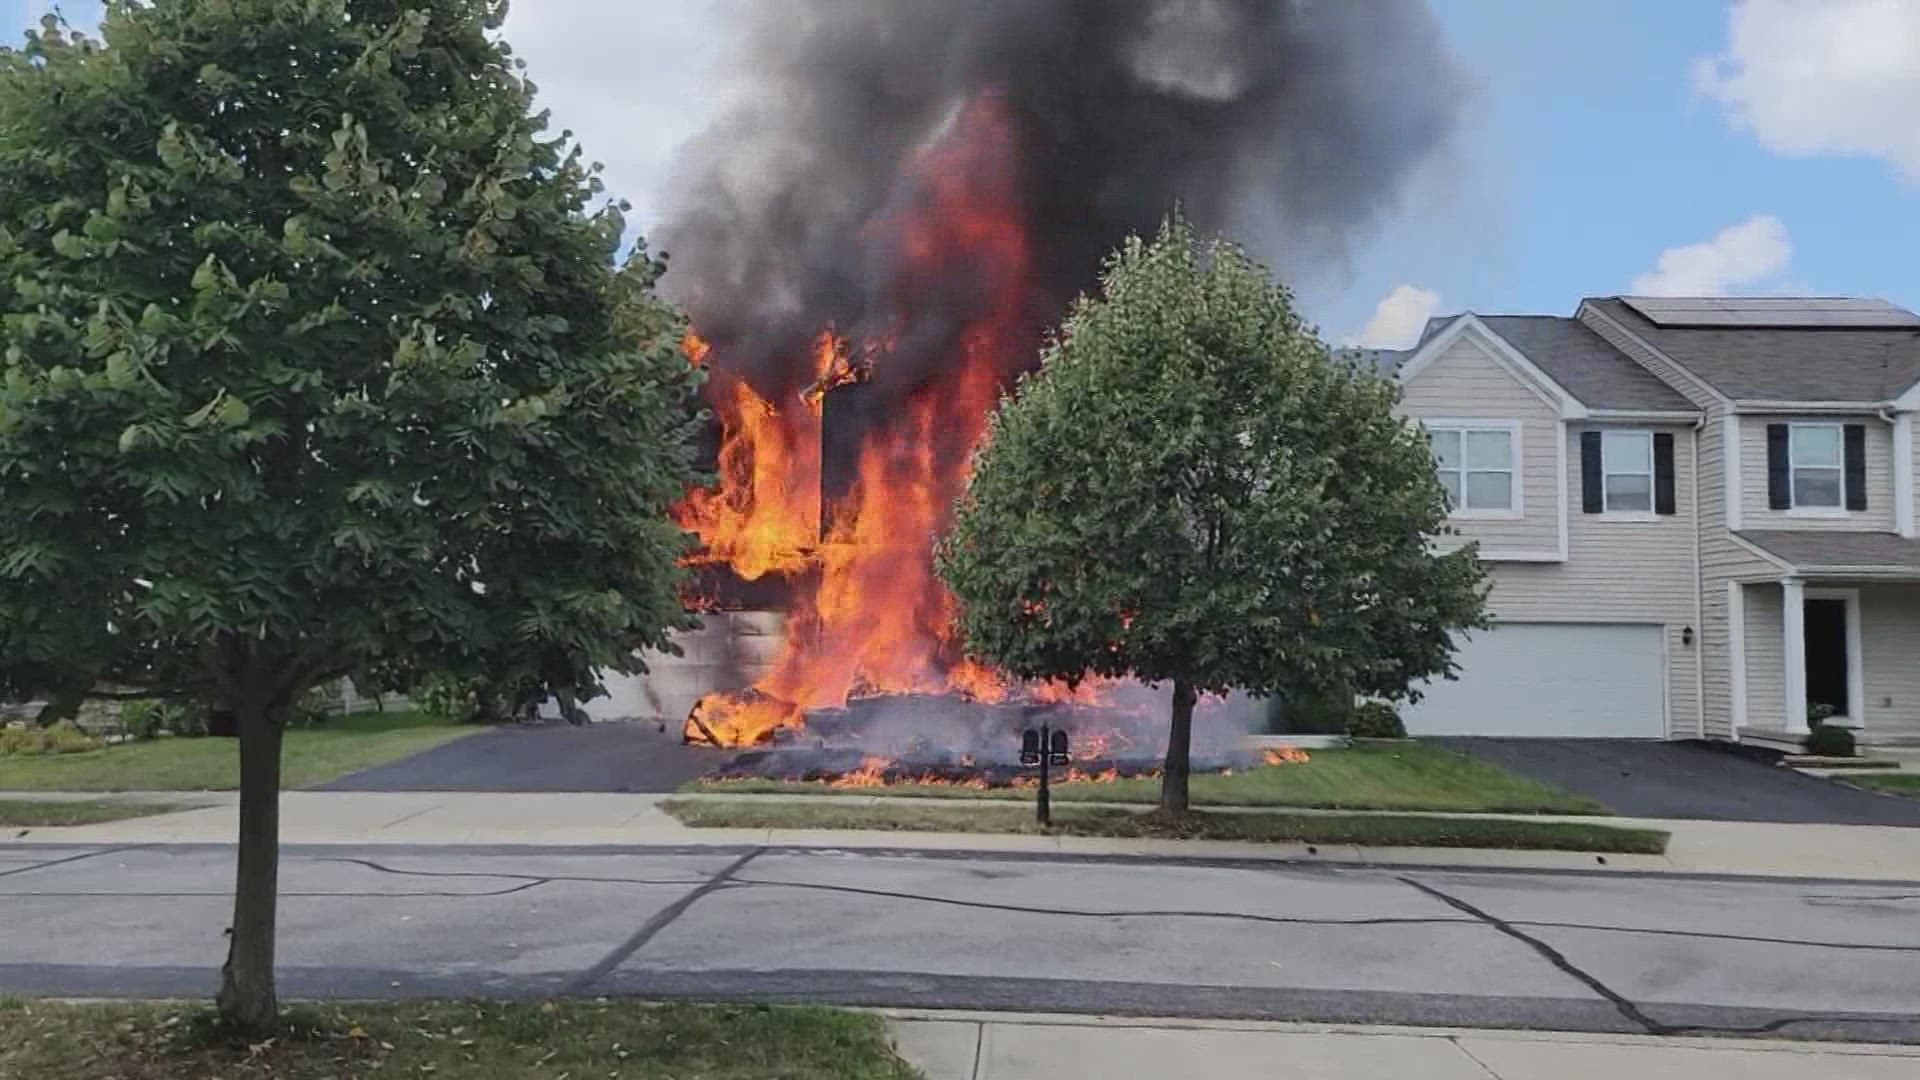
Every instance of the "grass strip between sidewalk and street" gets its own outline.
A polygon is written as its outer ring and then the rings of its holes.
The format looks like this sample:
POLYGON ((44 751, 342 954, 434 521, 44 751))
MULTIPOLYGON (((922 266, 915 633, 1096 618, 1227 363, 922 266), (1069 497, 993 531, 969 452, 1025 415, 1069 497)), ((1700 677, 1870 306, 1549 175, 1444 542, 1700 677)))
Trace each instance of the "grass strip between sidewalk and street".
POLYGON ((219 1031, 206 1009, 175 1004, 70 1004, 0 1001, 0 1077, 122 1077, 143 1080, 370 1080, 381 1077, 432 1077, 436 1080, 490 1080, 502 1077, 578 1078, 667 1077, 683 1080, 913 1080, 920 1075, 892 1052, 882 1020, 875 1015, 812 1007, 660 1006, 602 999, 543 1003, 452 1003, 350 1004, 295 1008, 278 1037, 242 1039, 219 1031))
MULTIPOLYGON (((77 754, 0 756, 0 791, 116 792, 137 791, 228 791, 238 789, 238 740, 230 738, 172 738, 111 745, 77 754)), ((413 755, 485 729, 415 712, 398 711, 335 717, 316 727, 287 730, 284 743, 283 788, 292 790, 324 783, 348 774, 413 755)))
MULTIPOLYGON (((1191 799, 1195 805, 1284 807, 1319 809, 1592 815, 1608 813, 1602 804, 1452 751, 1411 741, 1311 750, 1308 762, 1237 770, 1230 775, 1196 773, 1191 779, 1191 799)), ((681 790, 686 793, 740 795, 771 794, 832 794, 1032 801, 1032 789, 993 788, 975 789, 946 784, 888 784, 882 792, 872 788, 835 788, 821 781, 741 779, 693 781, 681 790)), ((1152 777, 1101 782, 1067 782, 1054 786, 1054 798, 1059 802, 1158 803, 1160 782, 1152 777)))
POLYGON ((174 804, 107 801, 83 801, 17 800, 0 799, 0 828, 32 828, 77 826, 113 822, 168 813, 187 808, 174 804))
POLYGON ((1895 772, 1884 774, 1851 774, 1837 778, 1855 786, 1880 793, 1920 799, 1920 773, 1895 772))
POLYGON ((942 804, 845 804, 775 800, 701 798, 670 800, 661 809, 693 828, 799 829, 1006 834, 1349 845, 1368 847, 1432 847, 1663 854, 1670 835, 1665 832, 1567 821, 1365 814, 1304 814, 1196 811, 1177 819, 1129 809, 1066 805, 1054 807, 1052 829, 1041 828, 1030 806, 942 804))

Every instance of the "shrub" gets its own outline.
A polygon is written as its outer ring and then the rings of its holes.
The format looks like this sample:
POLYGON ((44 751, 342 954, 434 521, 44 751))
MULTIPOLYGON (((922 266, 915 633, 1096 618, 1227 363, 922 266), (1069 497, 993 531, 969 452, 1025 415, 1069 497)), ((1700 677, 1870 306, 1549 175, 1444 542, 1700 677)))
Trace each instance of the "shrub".
POLYGON ((126 735, 133 740, 145 741, 157 737, 163 730, 162 724, 164 703, 149 698, 124 702, 121 706, 119 718, 126 735))
POLYGON ((1403 739, 1407 737, 1406 729, 1396 707, 1391 703, 1380 701, 1363 701, 1354 707, 1347 723, 1347 733, 1349 737, 1359 739, 1403 739))
POLYGON ((1354 695, 1350 689, 1339 688, 1334 690, 1302 691, 1289 694, 1279 708, 1278 723, 1269 723, 1270 730, 1276 734, 1341 734, 1346 732, 1352 715, 1354 695))
POLYGON ((84 732, 69 719, 44 729, 26 728, 0 730, 0 756, 30 756, 78 753, 100 748, 102 743, 84 732))
POLYGON ((480 711, 480 692, 476 684, 445 675, 428 676, 407 694, 414 706, 427 715, 451 721, 464 723, 474 719, 480 711))
POLYGON ((1849 729, 1823 723, 1813 727, 1805 740, 1804 749, 1807 754, 1825 757, 1853 757, 1856 751, 1855 737, 1849 729))

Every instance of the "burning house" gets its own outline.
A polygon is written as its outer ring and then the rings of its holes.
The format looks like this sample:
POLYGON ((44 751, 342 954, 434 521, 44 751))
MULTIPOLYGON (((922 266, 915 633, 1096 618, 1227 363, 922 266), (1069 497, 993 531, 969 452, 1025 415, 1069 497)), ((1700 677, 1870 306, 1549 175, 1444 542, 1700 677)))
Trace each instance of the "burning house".
POLYGON ((1035 361, 1043 334, 1097 277, 1104 254, 1129 232, 1149 230, 1175 205, 1204 228, 1232 231, 1291 274, 1340 257, 1343 241, 1389 206, 1409 171, 1447 139, 1463 83, 1418 0, 1328 3, 1309 0, 875 0, 798 5, 762 0, 737 65, 738 81, 710 130, 681 149, 658 242, 673 256, 665 287, 694 317, 686 354, 710 373, 708 397, 719 430, 714 487, 689 493, 676 518, 701 540, 699 604, 715 613, 679 661, 664 657, 642 689, 659 714, 685 719, 688 740, 737 747, 796 741, 835 754, 825 771, 854 776, 877 754, 962 771, 1006 751, 1027 707, 1050 706, 1080 731, 1090 767, 1118 770, 1159 757, 1163 710, 1145 687, 1018 684, 967 659, 952 630, 953 602, 934 575, 931 554, 997 401, 1035 361))

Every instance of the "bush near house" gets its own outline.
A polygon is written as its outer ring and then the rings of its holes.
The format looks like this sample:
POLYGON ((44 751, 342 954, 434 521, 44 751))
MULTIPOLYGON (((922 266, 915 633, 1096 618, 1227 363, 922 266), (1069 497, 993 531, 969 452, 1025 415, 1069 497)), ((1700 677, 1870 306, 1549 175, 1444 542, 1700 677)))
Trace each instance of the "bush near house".
POLYGON ((46 756, 78 753, 99 749, 103 743, 84 732, 70 720, 64 720, 48 728, 10 727, 0 731, 0 756, 46 756))
POLYGON ((1825 757, 1853 757, 1856 752, 1856 740, 1852 732, 1844 727, 1821 723, 1811 728, 1804 744, 1806 754, 1825 757))
POLYGON ((1393 740, 1407 738, 1407 731, 1397 708, 1392 703, 1380 701, 1366 701, 1356 705, 1349 716, 1346 733, 1352 738, 1393 740))

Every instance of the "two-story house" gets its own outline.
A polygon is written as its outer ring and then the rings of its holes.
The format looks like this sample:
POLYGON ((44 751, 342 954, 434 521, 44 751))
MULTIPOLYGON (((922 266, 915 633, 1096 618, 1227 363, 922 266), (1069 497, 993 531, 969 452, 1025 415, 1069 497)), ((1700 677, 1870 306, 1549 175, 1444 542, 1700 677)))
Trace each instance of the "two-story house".
POLYGON ((1432 322, 1420 344, 1397 361, 1404 414, 1427 428, 1453 509, 1451 544, 1474 540, 1490 573, 1493 628, 1460 641, 1460 680, 1434 683, 1405 716, 1413 733, 1734 739, 1784 747, 1798 744, 1816 708, 1873 742, 1920 741, 1920 531, 1916 531, 1916 411, 1920 411, 1920 316, 1880 301, 1813 298, 1707 299, 1610 297, 1585 299, 1573 317, 1461 315, 1432 322))

